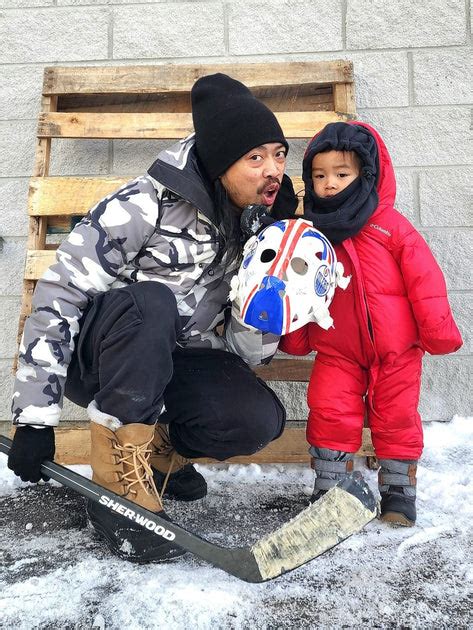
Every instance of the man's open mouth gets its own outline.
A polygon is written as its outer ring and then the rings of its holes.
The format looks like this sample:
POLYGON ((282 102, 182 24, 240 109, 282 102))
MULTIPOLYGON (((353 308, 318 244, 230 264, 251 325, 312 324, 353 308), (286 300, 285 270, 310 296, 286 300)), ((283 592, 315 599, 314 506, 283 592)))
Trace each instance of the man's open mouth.
POLYGON ((278 192, 280 188, 280 184, 275 182, 265 187, 262 192, 263 205, 269 206, 273 205, 278 192))

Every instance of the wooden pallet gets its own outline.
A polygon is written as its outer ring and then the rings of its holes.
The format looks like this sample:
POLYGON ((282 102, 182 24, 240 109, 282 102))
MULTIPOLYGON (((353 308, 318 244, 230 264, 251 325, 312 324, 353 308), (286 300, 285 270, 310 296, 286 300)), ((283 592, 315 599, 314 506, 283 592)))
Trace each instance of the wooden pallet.
MULTIPOLYGON (((96 177, 49 177, 50 162, 55 138, 72 138, 77 141, 95 139, 107 141, 115 139, 181 139, 192 131, 190 89, 198 77, 215 72, 224 72, 244 83, 274 111, 288 139, 309 138, 327 123, 346 120, 355 117, 353 73, 352 63, 345 61, 201 65, 158 65, 103 67, 53 67, 45 69, 41 110, 38 123, 36 156, 28 203, 29 231, 19 332, 20 338, 24 321, 31 311, 31 300, 36 282, 54 261, 56 245, 51 243, 51 235, 66 234, 83 215, 99 200, 136 175, 96 177)), ((256 455, 233 460, 248 462, 297 462, 309 460, 303 420, 291 424, 281 438, 256 455)), ((88 430, 70 426, 57 430, 58 460, 67 463, 83 463, 89 460, 88 430)), ((257 372, 268 381, 308 381, 311 361, 280 359, 257 372)), ((303 190, 301 178, 293 178, 296 190, 303 190)), ((367 438, 361 454, 371 454, 367 438)))

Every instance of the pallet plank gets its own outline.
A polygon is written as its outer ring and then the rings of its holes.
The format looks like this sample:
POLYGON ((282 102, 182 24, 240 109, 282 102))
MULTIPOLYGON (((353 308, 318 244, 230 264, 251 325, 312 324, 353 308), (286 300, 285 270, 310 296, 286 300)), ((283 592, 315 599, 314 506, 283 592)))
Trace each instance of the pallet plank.
MULTIPOLYGON (((40 113, 37 132, 38 138, 132 139, 181 139, 193 132, 192 117, 190 113, 103 113, 87 112, 77 113, 53 112, 55 113, 40 113)), ((327 124, 333 122, 347 121, 347 116, 342 113, 333 111, 292 112, 274 112, 287 138, 309 138, 327 124)))
POLYGON ((312 85, 331 83, 344 83, 353 81, 353 66, 351 62, 343 60, 333 61, 261 63, 238 64, 209 64, 198 66, 181 64, 177 65, 173 64, 133 66, 57 67, 49 67, 44 70, 43 95, 55 95, 75 93, 82 94, 123 93, 189 92, 192 86, 199 77, 217 72, 223 72, 241 81, 251 89, 265 86, 275 91, 278 86, 307 84, 312 85))

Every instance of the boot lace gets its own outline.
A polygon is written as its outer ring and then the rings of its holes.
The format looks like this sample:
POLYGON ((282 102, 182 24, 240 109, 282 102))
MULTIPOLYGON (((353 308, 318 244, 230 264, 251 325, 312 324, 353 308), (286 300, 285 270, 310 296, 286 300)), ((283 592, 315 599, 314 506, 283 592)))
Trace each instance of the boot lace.
POLYGON ((149 463, 149 458, 152 451, 149 447, 151 440, 141 445, 136 445, 128 443, 121 445, 117 443, 115 448, 122 454, 118 461, 124 464, 130 468, 129 472, 123 474, 122 480, 126 481, 128 487, 128 491, 136 495, 138 493, 136 488, 132 488, 138 483, 147 495, 153 494, 160 499, 158 492, 153 479, 152 469, 149 463))

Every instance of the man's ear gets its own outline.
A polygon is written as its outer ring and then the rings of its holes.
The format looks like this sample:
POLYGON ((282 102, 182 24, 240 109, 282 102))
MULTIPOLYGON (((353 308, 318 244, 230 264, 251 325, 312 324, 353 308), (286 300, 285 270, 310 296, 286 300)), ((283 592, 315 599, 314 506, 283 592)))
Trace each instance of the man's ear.
POLYGON ((282 179, 281 186, 271 210, 270 215, 276 219, 290 219, 295 217, 295 213, 298 205, 298 199, 295 193, 292 181, 288 175, 284 174, 282 179))

